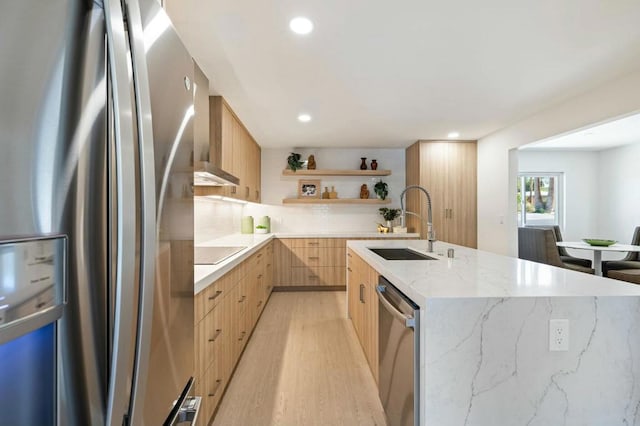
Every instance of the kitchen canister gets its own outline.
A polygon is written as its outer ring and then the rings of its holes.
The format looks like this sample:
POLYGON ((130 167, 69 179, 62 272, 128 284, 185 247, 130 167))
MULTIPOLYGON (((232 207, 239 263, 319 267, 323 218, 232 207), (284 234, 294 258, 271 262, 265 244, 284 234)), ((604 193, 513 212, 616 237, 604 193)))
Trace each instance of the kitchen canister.
POLYGON ((254 231, 254 220, 252 216, 243 216, 241 220, 241 233, 244 234, 252 234, 254 231))
POLYGON ((270 217, 268 216, 264 216, 256 219, 255 229, 255 233, 262 233, 266 234, 271 232, 270 221, 270 217))

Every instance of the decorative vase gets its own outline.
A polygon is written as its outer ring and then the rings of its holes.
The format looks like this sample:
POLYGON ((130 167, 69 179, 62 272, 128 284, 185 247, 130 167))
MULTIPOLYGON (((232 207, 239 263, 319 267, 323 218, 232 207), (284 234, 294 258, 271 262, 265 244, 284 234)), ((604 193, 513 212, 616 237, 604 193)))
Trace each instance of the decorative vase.
POLYGON ((371 162, 371 170, 377 170, 378 164, 376 159, 373 159, 371 162))
POLYGON ((392 232, 393 227, 392 226, 392 221, 387 220, 386 223, 386 227, 390 230, 387 232, 392 232))
POLYGON ((361 170, 365 170, 367 169, 366 158, 367 157, 362 157, 361 159, 361 163, 360 168, 361 170))
POLYGON ((327 186, 326 188, 325 186, 325 190, 322 194, 322 199, 329 199, 330 197, 330 193, 327 186))
POLYGON ((329 194, 329 198, 332 199, 337 199, 338 197, 338 195, 333 185, 329 194))

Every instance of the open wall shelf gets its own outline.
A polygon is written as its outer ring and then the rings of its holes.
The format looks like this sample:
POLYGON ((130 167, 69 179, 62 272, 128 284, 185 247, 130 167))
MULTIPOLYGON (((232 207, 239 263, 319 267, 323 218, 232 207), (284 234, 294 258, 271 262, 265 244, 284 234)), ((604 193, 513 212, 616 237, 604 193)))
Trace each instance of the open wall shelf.
POLYGON ((295 172, 289 169, 285 169, 282 173, 283 176, 386 176, 391 175, 391 170, 343 170, 321 169, 312 170, 300 169, 295 172))
POLYGON ((353 199, 349 198, 327 199, 321 199, 313 198, 309 199, 305 198, 288 198, 283 200, 283 204, 357 204, 380 205, 389 204, 391 200, 388 197, 386 200, 374 199, 358 199, 360 198, 353 199))

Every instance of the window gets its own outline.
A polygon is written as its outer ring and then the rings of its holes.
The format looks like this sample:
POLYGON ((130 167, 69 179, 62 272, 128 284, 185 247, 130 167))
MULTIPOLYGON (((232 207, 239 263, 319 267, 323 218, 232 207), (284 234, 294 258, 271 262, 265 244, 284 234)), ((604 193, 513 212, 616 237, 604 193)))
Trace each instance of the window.
POLYGON ((561 195, 562 173, 522 173, 518 176, 517 191, 517 198, 518 226, 557 225, 561 225, 561 220, 562 200, 561 195))

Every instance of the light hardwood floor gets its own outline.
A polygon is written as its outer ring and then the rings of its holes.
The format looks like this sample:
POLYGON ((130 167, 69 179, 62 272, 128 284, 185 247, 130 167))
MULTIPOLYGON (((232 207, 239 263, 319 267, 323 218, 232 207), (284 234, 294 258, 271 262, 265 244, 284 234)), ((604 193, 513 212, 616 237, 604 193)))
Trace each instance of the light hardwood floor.
POLYGON ((213 422, 213 426, 249 426, 276 425, 281 426, 386 425, 383 410, 377 395, 377 388, 350 321, 346 317, 346 296, 344 292, 277 292, 272 294, 241 359, 213 422))

